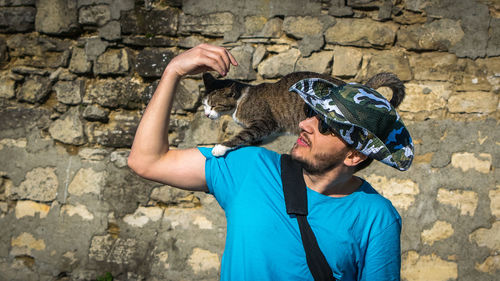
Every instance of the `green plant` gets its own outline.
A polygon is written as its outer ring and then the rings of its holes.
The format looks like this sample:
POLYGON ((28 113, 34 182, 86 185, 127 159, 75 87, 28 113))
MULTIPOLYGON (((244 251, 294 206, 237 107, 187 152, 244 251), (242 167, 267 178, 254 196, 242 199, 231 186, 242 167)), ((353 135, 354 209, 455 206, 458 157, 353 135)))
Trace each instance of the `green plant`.
POLYGON ((111 273, 110 272, 106 272, 105 275, 97 278, 97 281, 113 281, 113 277, 111 273))

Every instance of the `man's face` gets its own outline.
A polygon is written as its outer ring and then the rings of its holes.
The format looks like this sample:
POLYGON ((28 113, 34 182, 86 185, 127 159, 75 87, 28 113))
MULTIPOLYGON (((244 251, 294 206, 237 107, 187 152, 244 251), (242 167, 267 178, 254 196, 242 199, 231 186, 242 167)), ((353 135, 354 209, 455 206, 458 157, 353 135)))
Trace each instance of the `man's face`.
POLYGON ((334 168, 342 164, 346 158, 350 150, 346 143, 340 138, 330 133, 324 134, 320 133, 318 127, 320 120, 316 117, 311 117, 300 122, 299 125, 301 132, 297 141, 294 145, 291 151, 292 158, 302 163, 304 170, 311 174, 321 174, 334 168))

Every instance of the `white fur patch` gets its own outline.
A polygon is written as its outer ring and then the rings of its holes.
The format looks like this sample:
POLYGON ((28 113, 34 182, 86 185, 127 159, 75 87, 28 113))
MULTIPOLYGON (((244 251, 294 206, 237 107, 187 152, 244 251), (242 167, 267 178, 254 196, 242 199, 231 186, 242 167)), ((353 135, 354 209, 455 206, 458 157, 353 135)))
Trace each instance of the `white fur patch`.
POLYGON ((239 105, 241 101, 245 98, 248 93, 250 89, 250 87, 243 88, 241 96, 238 98, 237 103, 237 104, 233 113, 232 116, 233 119, 238 125, 243 126, 243 125, 238 119, 236 116, 239 105))
POLYGON ((219 144, 216 144, 212 150, 212 155, 216 157, 219 157, 225 155, 227 151, 234 149, 230 147, 229 147, 219 144))
POLYGON ((220 116, 220 114, 214 110, 212 108, 208 103, 207 99, 206 97, 203 101, 204 111, 205 116, 213 120, 218 119, 220 116))

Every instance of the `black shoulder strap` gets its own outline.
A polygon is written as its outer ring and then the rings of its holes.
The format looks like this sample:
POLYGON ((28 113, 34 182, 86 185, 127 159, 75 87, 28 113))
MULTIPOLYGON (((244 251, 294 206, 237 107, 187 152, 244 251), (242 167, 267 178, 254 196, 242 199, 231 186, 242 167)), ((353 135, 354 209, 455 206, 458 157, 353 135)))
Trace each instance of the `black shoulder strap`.
POLYGON ((315 281, 324 280, 336 280, 333 276, 332 271, 323 254, 320 249, 315 236, 307 220, 308 209, 307 206, 307 189, 303 177, 301 165, 295 161, 287 154, 281 155, 281 175, 284 193, 286 208, 288 214, 296 215, 298 222, 302 240, 306 255, 307 264, 313 276, 315 281))

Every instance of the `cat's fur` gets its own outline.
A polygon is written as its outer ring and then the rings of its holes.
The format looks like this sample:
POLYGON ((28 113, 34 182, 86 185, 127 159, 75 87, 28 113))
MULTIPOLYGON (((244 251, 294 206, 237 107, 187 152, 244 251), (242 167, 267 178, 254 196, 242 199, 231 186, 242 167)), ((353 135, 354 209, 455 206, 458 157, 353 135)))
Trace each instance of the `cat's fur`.
MULTIPOLYGON (((298 123, 306 118, 304 109, 305 103, 298 94, 289 92, 289 88, 295 83, 305 78, 320 78, 330 81, 337 85, 344 85, 345 82, 327 75, 310 72, 295 72, 285 76, 277 82, 254 85, 245 84, 234 80, 218 80, 208 73, 203 74, 203 79, 205 86, 205 95, 203 102, 206 116, 212 119, 217 119, 223 114, 231 114, 234 120, 245 129, 229 140, 215 146, 211 153, 215 156, 222 156, 228 151, 242 145, 258 142, 266 137, 276 133, 287 133, 298 134, 300 131, 298 123)), ((390 103, 395 107, 400 104, 405 95, 403 83, 392 73, 380 73, 371 78, 365 85, 375 89, 384 86, 391 88, 393 93, 390 103)))

